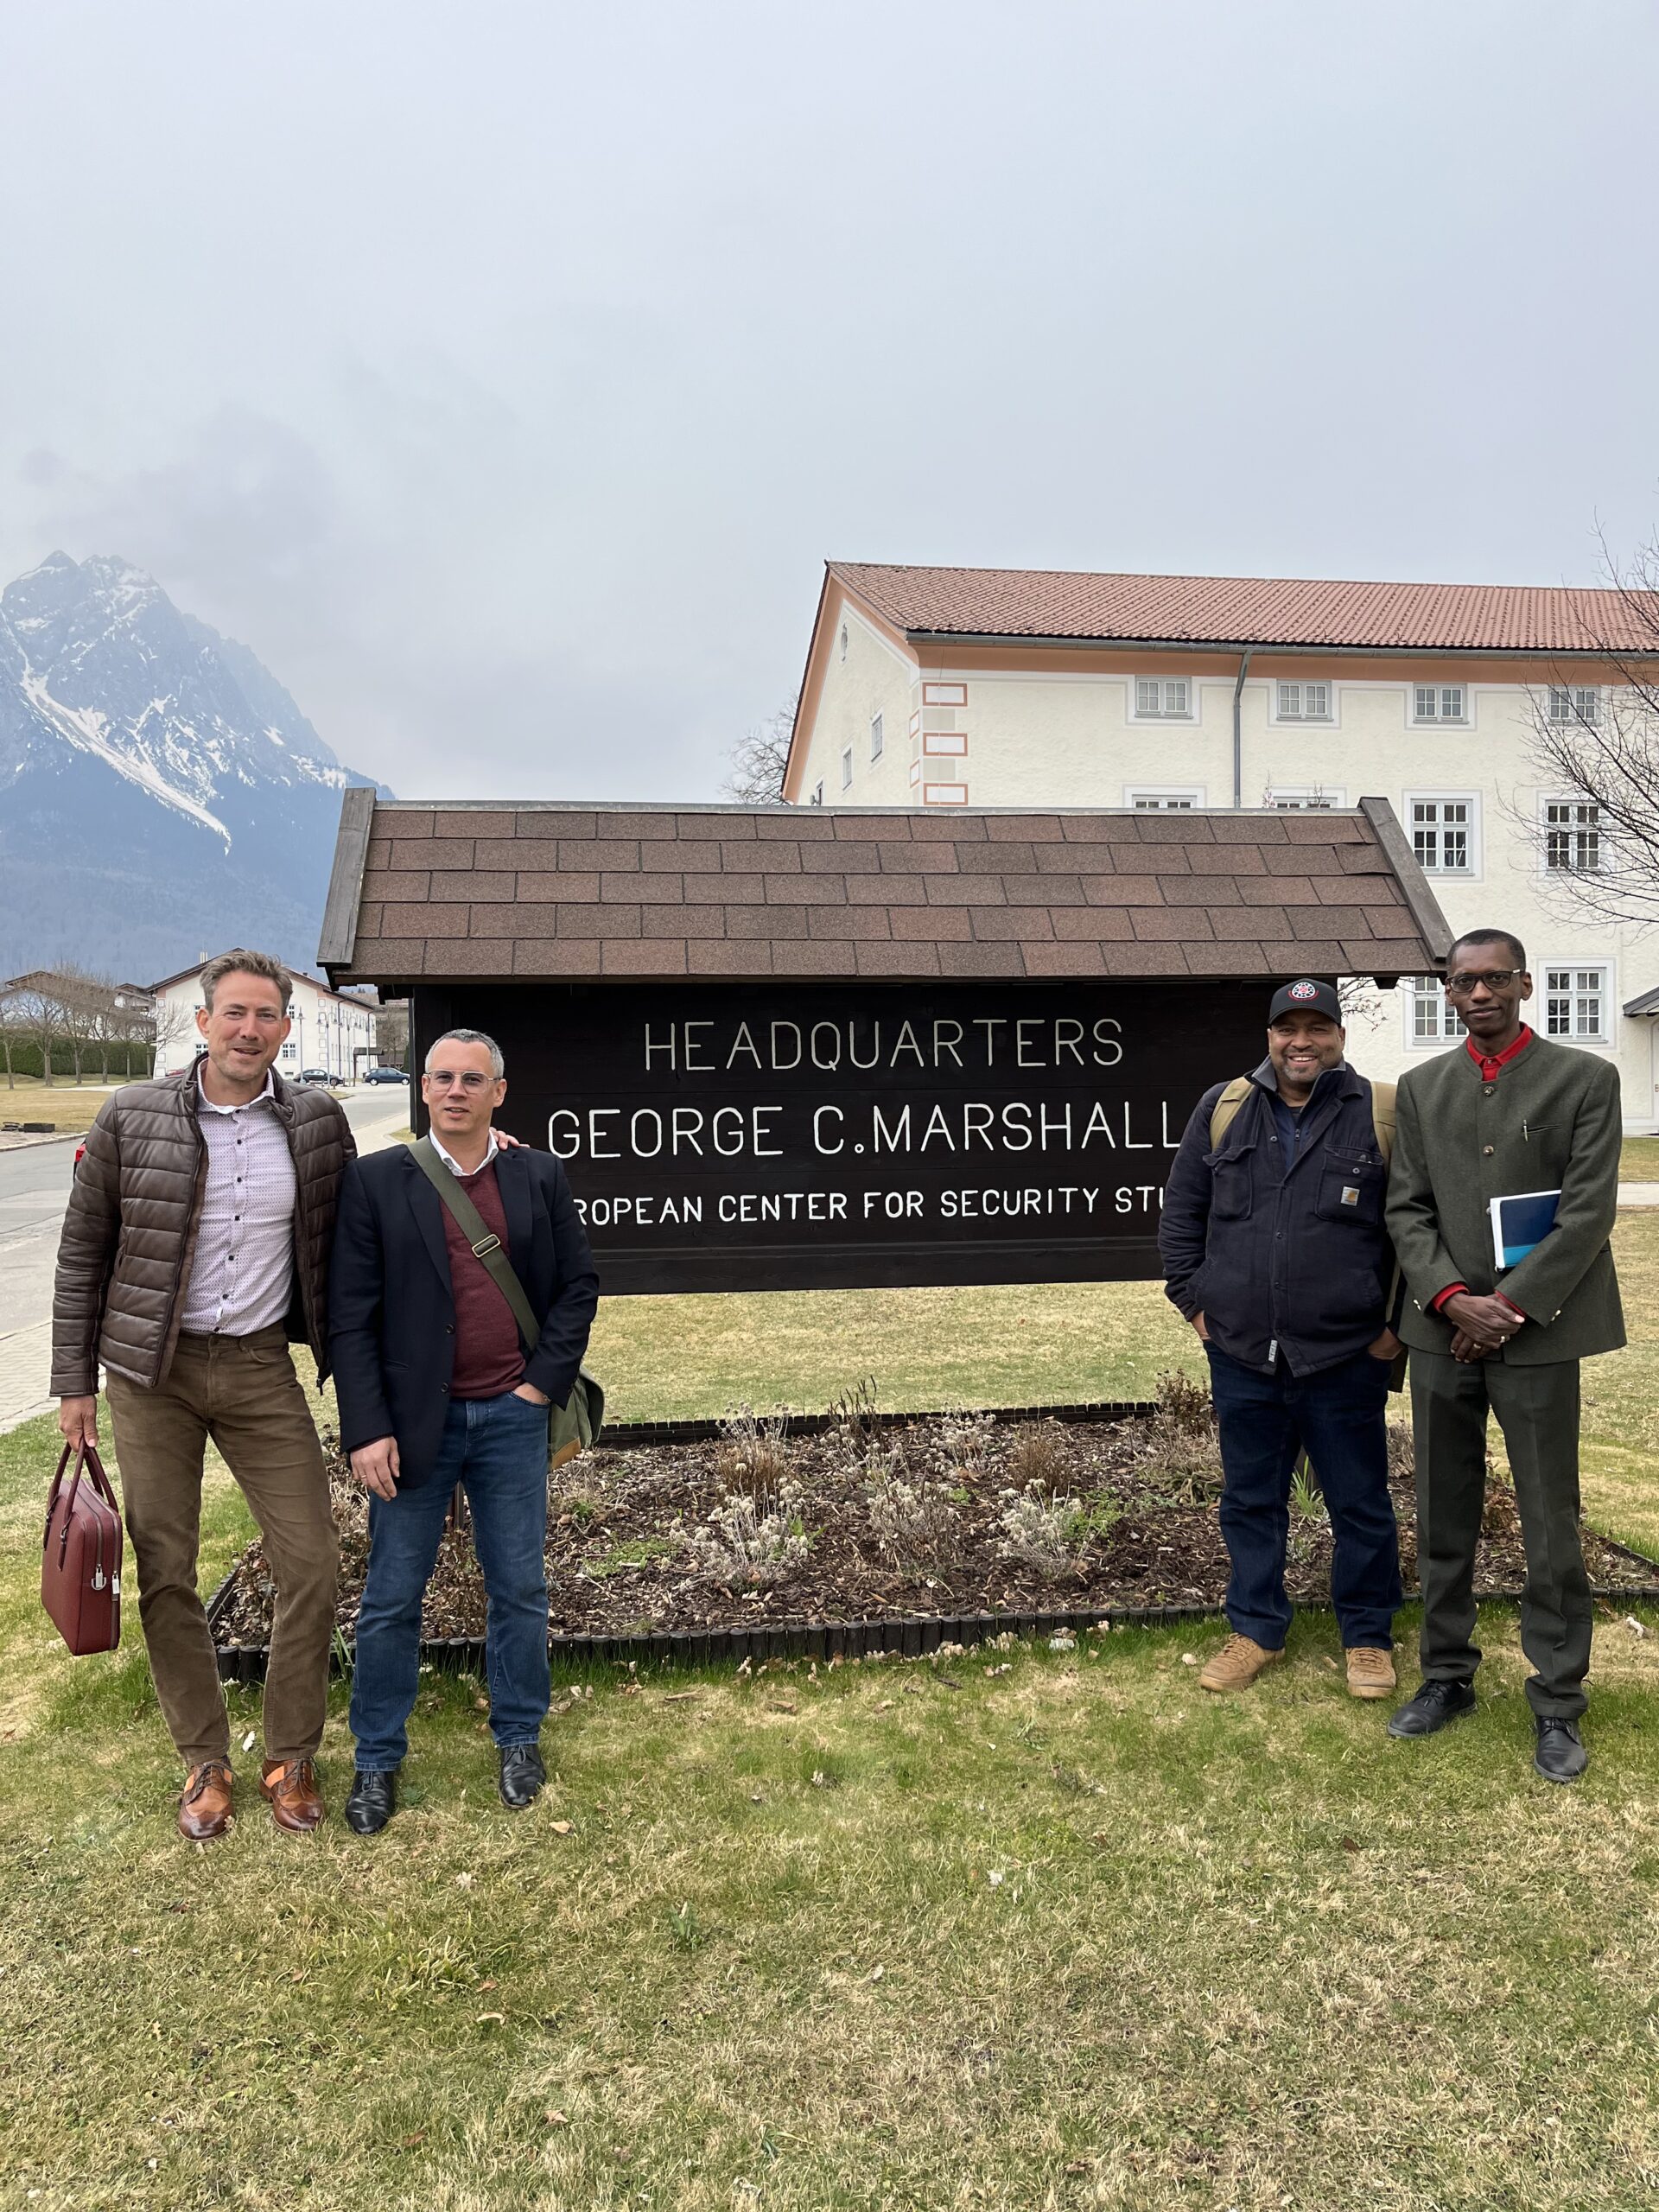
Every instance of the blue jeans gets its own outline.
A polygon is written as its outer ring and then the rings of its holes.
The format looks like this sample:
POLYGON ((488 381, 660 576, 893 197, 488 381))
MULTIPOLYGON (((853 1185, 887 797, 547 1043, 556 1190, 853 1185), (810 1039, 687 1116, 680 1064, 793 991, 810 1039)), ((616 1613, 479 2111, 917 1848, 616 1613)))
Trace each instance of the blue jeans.
POLYGON ((361 1771, 395 1771, 407 1753, 406 1724, 416 1696, 422 1603, 438 1551, 454 1486, 463 1483, 471 1510, 474 1546, 487 1594, 486 1661, 492 1732, 501 1748, 536 1744, 550 1699, 544 1555, 550 1409, 511 1394, 450 1404, 437 1464, 428 1479, 388 1500, 370 1497, 370 1560, 358 1622, 349 1722, 361 1771))
POLYGON ((1387 1482, 1386 1414, 1389 1365, 1364 1353, 1316 1375, 1297 1380, 1284 1369, 1268 1376, 1211 1347, 1209 1356, 1224 1477, 1218 1516, 1231 1563, 1225 1606, 1231 1628, 1270 1649, 1282 1648, 1294 1614, 1284 1585, 1292 1476, 1298 1457, 1305 1450, 1324 1494, 1333 1535, 1332 1592, 1344 1646, 1392 1649, 1392 1618, 1402 1602, 1396 1525, 1387 1482))

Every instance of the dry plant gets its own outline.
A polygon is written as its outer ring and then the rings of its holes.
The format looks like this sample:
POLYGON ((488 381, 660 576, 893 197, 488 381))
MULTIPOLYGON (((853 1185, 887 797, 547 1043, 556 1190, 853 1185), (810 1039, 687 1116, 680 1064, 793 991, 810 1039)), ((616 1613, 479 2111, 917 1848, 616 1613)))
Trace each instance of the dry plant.
POLYGON ((719 1422, 722 1438, 715 1454, 715 1471, 728 1492, 741 1491, 758 1496, 778 1491, 790 1479, 791 1467, 785 1443, 789 1416, 786 1408, 778 1408, 771 1415, 760 1415, 746 1403, 728 1408, 719 1422))
POLYGON ((1003 1534, 1002 1554, 1054 1579, 1076 1570, 1079 1563, 1081 1542, 1086 1534, 1084 1509, 1074 1497, 1053 1495, 1035 1484, 1019 1492, 1005 1490, 1000 1524, 1003 1534))
POLYGON ((1068 1470, 1058 1423, 1051 1422, 1023 1424, 1015 1430, 1003 1469, 1012 1484, 1022 1490, 1038 1488, 1049 1494, 1058 1491, 1066 1480, 1068 1470))
POLYGON ((757 1588, 783 1580, 806 1559, 810 1546, 801 1517, 804 1497, 792 1478, 785 1474, 768 1497, 746 1492, 729 1493, 699 1527, 683 1532, 682 1541, 694 1578, 734 1592, 757 1588))
POLYGON ((939 1434, 949 1465, 965 1472, 976 1472, 984 1469, 995 1423, 988 1413, 951 1412, 940 1416, 939 1434))
POLYGON ((1139 1466, 1148 1479, 1177 1498, 1197 1504, 1220 1495, 1222 1472, 1217 1427, 1209 1389, 1179 1371, 1162 1373, 1158 1379, 1156 1409, 1140 1432, 1139 1466))
POLYGON ((879 1399, 878 1387, 874 1375, 866 1375, 843 1391, 826 1408, 826 1415, 839 1441, 856 1458, 864 1456, 875 1433, 879 1399))
POLYGON ((900 1451, 893 1449, 880 1453, 872 1452, 866 1460, 867 1509, 872 1533, 880 1549, 899 1567, 923 1569, 950 1565, 960 1551, 961 1516, 946 1485, 923 1474, 911 1479, 900 1451))

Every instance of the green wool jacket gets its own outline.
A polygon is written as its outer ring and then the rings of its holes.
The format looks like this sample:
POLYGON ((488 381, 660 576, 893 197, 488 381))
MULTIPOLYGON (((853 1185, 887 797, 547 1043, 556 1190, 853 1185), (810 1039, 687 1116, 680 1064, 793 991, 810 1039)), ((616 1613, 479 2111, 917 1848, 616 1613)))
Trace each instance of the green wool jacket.
POLYGON ((1405 1074, 1398 1087, 1396 1136, 1387 1203, 1387 1221, 1408 1291, 1399 1334, 1414 1350, 1446 1353, 1452 1342, 1452 1326, 1431 1310, 1434 1296, 1457 1281, 1484 1295, 1499 1287, 1530 1319, 1496 1357, 1517 1364, 1549 1364, 1616 1349, 1626 1341, 1610 1237, 1615 1222, 1622 1123, 1618 1071, 1609 1061, 1535 1037, 1490 1085, 1464 1046, 1405 1074), (1487 1205, 1491 1198, 1558 1188, 1561 1191, 1555 1226, 1535 1249, 1497 1281, 1487 1205))

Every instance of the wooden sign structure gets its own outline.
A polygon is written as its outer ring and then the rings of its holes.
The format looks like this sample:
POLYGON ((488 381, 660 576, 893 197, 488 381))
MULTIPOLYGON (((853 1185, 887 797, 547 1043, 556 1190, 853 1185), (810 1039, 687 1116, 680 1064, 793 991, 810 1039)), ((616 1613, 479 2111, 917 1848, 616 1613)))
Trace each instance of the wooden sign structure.
POLYGON ((1385 801, 1341 812, 929 814, 884 810, 418 807, 347 792, 321 957, 336 984, 366 981, 411 1001, 411 1065, 447 1027, 477 1027, 497 1039, 507 1060, 506 1128, 564 1160, 607 1294, 1146 1278, 1158 1275, 1157 1224, 1166 1166, 1202 1090, 1260 1059, 1270 989, 1297 973, 1395 979, 1440 966, 1452 935, 1385 801))

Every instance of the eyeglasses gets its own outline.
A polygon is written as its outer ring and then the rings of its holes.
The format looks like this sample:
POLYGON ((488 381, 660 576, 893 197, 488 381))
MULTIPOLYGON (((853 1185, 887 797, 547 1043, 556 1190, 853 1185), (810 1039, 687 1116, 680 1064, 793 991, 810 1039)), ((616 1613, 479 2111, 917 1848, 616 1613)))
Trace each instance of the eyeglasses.
POLYGON ((1500 991, 1508 988, 1522 971, 1510 969, 1478 973, 1464 971, 1447 977, 1445 987, 1447 995, 1464 996, 1471 994, 1478 985, 1484 985, 1489 990, 1500 991))
POLYGON ((475 1071, 454 1073, 446 1071, 435 1071, 427 1072, 426 1080, 430 1085, 440 1090, 458 1085, 467 1092, 475 1094, 493 1078, 475 1071))

